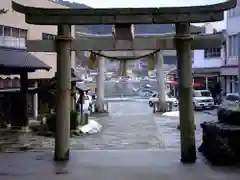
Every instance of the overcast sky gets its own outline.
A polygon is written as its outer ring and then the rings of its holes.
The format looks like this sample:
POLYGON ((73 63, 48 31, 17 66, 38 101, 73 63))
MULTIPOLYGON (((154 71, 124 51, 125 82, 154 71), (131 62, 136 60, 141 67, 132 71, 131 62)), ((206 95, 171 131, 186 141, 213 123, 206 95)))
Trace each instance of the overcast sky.
MULTIPOLYGON (((102 8, 121 7, 158 7, 177 6, 184 6, 199 5, 203 5, 212 4, 225 1, 226 0, 68 0, 74 2, 82 3, 95 8, 102 8)), ((225 21, 222 22, 214 23, 214 26, 218 29, 224 29, 226 25, 225 21)))

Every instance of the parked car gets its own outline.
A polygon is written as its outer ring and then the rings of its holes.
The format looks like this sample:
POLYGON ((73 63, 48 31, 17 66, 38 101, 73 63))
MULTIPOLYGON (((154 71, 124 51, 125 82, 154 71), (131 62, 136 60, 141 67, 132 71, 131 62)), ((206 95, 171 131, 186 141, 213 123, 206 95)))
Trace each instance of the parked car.
POLYGON ((150 97, 153 93, 153 91, 149 89, 140 89, 138 93, 140 97, 150 97))
MULTIPOLYGON (((168 102, 172 102, 173 106, 176 107, 178 106, 178 100, 173 96, 168 93, 166 93, 166 101, 168 102)), ((158 93, 156 92, 154 92, 151 96, 149 100, 149 106, 152 107, 154 103, 158 102, 159 100, 158 93)))
POLYGON ((227 97, 224 97, 222 102, 220 106, 219 107, 217 114, 219 122, 220 121, 233 123, 231 124, 240 124, 240 96, 238 94, 234 93, 230 93, 225 96, 227 97))
POLYGON ((195 110, 199 110, 206 109, 206 108, 213 109, 214 107, 214 102, 213 98, 211 94, 208 90, 193 90, 193 102, 194 108, 195 110))

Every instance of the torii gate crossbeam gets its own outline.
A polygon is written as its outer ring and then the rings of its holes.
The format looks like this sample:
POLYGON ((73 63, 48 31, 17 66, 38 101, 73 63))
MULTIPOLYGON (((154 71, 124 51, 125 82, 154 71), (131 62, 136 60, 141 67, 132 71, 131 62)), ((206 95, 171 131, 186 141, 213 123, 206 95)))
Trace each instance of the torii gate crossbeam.
MULTIPOLYGON (((129 43, 119 43, 115 44, 112 36, 88 37, 84 37, 71 42, 71 46, 72 50, 79 51, 131 51, 154 50, 158 49, 165 50, 176 50, 175 41, 175 35, 171 35, 165 36, 164 35, 152 36, 149 35, 148 37, 143 37, 139 36, 135 37, 131 44, 129 43)), ((191 49, 202 49, 209 48, 220 47, 224 39, 223 35, 219 33, 220 34, 210 34, 192 35, 193 40, 191 42, 191 49)), ((55 40, 27 40, 27 47, 30 52, 56 52, 56 45, 55 40)))
MULTIPOLYGON (((72 44, 77 43, 72 40, 70 33, 71 31, 70 25, 99 24, 171 24, 175 24, 176 30, 176 35, 171 41, 172 44, 175 40, 175 46, 171 46, 171 48, 176 48, 178 59, 179 94, 180 96, 180 120, 181 142, 181 161, 184 163, 194 163, 196 160, 196 151, 195 142, 193 106, 192 97, 192 65, 191 52, 192 46, 191 44, 193 39, 190 33, 190 23, 219 21, 223 20, 225 11, 235 7, 237 3, 237 0, 226 0, 228 1, 212 5, 200 6, 155 8, 126 8, 104 9, 54 9, 30 7, 13 2, 12 3, 13 10, 25 14, 26 22, 30 24, 45 25, 58 25, 58 35, 56 39, 56 46, 51 45, 50 48, 56 47, 57 57, 57 107, 56 111, 57 115, 57 127, 55 149, 55 160, 69 160, 69 147, 70 99, 71 93, 69 92, 71 84, 70 85, 71 72, 70 51, 72 44)), ((91 44, 86 48, 91 48, 95 46, 91 44)), ((81 42, 80 47, 85 46, 81 42)), ((213 42, 209 41, 210 45, 213 42)), ((155 46, 156 49, 156 42, 154 42, 155 46)))

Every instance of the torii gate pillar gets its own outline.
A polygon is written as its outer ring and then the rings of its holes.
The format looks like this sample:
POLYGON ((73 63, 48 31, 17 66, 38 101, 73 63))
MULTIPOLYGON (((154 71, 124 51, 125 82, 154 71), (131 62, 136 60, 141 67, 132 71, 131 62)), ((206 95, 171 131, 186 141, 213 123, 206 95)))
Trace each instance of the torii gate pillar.
POLYGON ((70 121, 71 101, 70 103, 71 97, 71 41, 72 40, 71 33, 71 25, 58 25, 58 34, 56 38, 57 65, 56 92, 57 92, 56 97, 56 125, 55 148, 55 160, 59 161, 64 160, 69 160, 69 148, 70 126, 70 121))
POLYGON ((179 105, 180 119, 181 145, 181 161, 184 163, 195 163, 196 158, 195 135, 193 105, 192 95, 193 91, 192 86, 192 65, 191 48, 190 23, 180 23, 176 25, 176 41, 177 59, 178 57, 177 66, 179 81, 179 89, 180 101, 179 105))
POLYGON ((159 111, 162 112, 166 112, 167 108, 166 103, 166 90, 165 86, 164 69, 164 64, 163 60, 164 62, 163 56, 160 50, 159 52, 157 52, 155 57, 156 59, 156 73, 158 85, 158 90, 159 106, 159 111))
POLYGON ((104 79, 105 65, 105 59, 100 57, 98 57, 98 62, 97 60, 98 66, 97 83, 97 98, 96 102, 97 107, 96 111, 100 113, 105 112, 104 109, 104 81, 105 77, 104 79))

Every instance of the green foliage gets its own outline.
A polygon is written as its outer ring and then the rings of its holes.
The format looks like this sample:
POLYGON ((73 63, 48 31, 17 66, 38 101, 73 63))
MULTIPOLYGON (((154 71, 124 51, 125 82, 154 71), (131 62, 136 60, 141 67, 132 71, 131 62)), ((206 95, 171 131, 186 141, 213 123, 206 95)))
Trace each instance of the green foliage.
POLYGON ((97 64, 97 56, 95 54, 91 53, 88 60, 88 67, 89 69, 93 69, 96 68, 97 64))
MULTIPOLYGON (((75 130, 79 124, 79 113, 76 111, 72 111, 70 114, 70 130, 75 130)), ((49 131, 56 132, 56 114, 54 113, 55 114, 51 114, 46 117, 46 121, 48 128, 49 131)))

